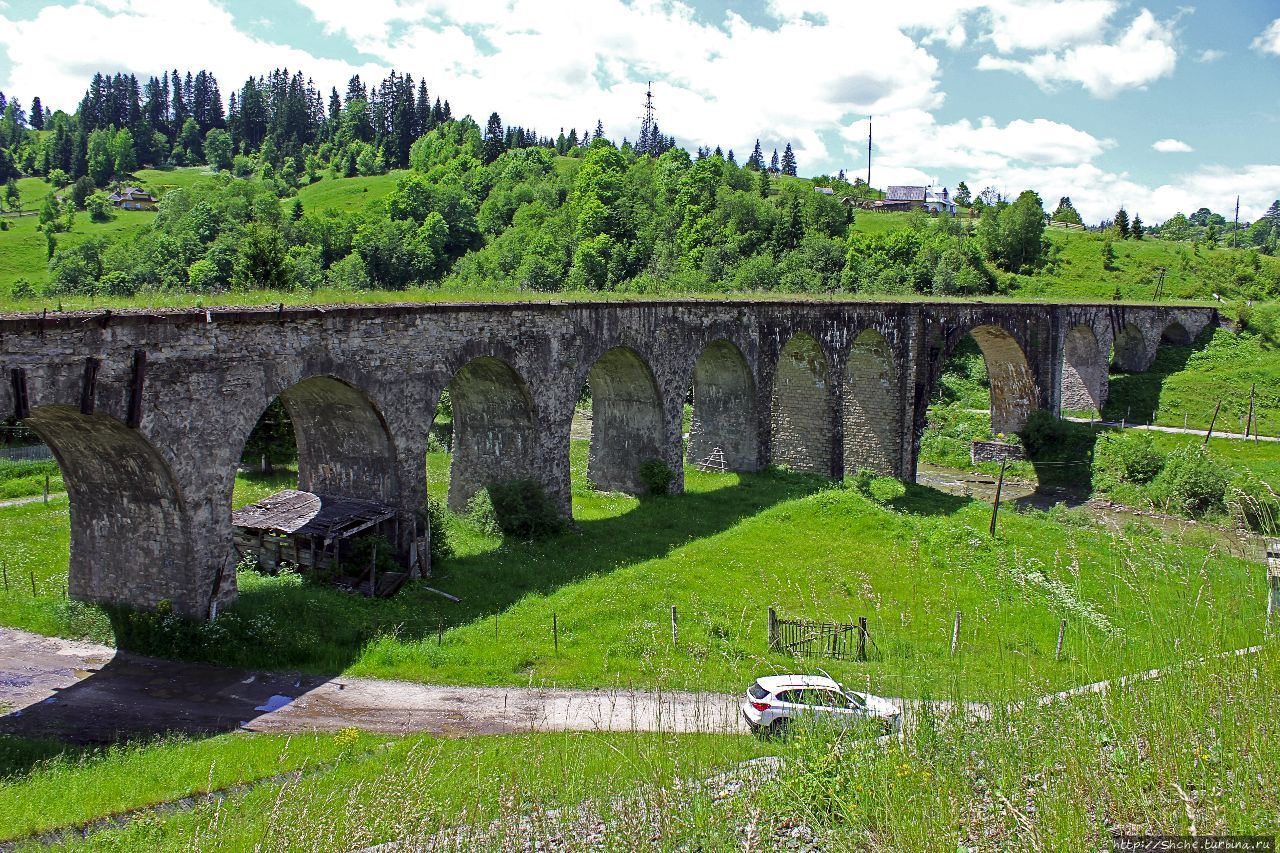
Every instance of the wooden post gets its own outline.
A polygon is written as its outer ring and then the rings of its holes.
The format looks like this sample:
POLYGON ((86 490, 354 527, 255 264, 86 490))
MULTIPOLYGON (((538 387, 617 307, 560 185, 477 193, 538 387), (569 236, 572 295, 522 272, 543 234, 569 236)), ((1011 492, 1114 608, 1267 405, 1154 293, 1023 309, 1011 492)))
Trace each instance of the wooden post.
POLYGON ((558 615, 553 610, 553 643, 555 652, 558 656, 558 615))
POLYGON ((989 528, 989 535, 995 538, 997 526, 997 519, 999 504, 1001 499, 1003 484, 1007 463, 1007 459, 1002 461, 997 487, 993 501, 992 511, 989 528))
POLYGON ((860 616, 858 619, 858 637, 857 656, 859 661, 866 661, 866 640, 868 635, 867 628, 867 617, 860 616))
POLYGON ((1065 632, 1067 624, 1067 620, 1065 618, 1060 621, 1060 625, 1055 654, 1055 660, 1060 660, 1064 642, 1065 632))
POLYGON ((674 605, 671 606, 671 624, 672 640, 673 646, 678 645, 677 607, 674 605))
POLYGON ((959 635, 961 626, 961 611, 957 610, 954 617, 953 630, 951 641, 950 653, 953 657, 957 648, 959 635))
POLYGON ((34 575, 34 571, 31 571, 30 576, 31 588, 33 597, 37 596, 36 595, 36 585, 34 575))
POLYGON ((1207 446, 1208 443, 1213 431, 1222 403, 1220 399, 1217 404, 1208 429, 1203 441, 1203 445, 1207 446))
POLYGON ((777 651, 778 643, 778 630, 776 610, 772 607, 768 607, 768 625, 767 629, 768 635, 768 647, 769 651, 777 651))
POLYGON ((1248 413, 1246 421, 1245 438, 1249 437, 1251 430, 1256 436, 1256 430, 1254 426, 1255 403, 1256 389, 1256 382, 1251 387, 1249 406, 1248 413))
POLYGON ((50 477, 47 473, 44 478, 43 495, 43 502, 47 505, 49 501, 50 483, 50 477))
POLYGON ((371 550, 370 573, 370 598, 376 597, 377 593, 376 583, 377 584, 376 568, 377 546, 375 542, 371 550))

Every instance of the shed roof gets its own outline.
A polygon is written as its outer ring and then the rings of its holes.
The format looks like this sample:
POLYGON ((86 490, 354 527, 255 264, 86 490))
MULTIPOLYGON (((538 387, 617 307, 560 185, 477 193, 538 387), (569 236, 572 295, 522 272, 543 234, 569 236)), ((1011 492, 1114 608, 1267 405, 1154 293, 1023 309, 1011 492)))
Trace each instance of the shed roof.
POLYGON ((372 526, 395 516, 395 509, 379 502, 290 490, 284 490, 256 503, 232 512, 232 522, 235 527, 257 531, 270 531, 323 538, 328 541, 350 537, 372 526))

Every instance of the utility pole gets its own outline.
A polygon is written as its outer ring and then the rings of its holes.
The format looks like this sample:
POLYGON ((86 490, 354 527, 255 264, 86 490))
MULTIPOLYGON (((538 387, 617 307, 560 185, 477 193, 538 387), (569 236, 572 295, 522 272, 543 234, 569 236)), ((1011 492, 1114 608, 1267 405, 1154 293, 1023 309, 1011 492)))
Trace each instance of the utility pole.
POLYGON ((872 151, 872 117, 869 115, 868 122, 868 144, 867 185, 869 191, 871 187, 871 173, 872 151))
POLYGON ((1237 197, 1235 207, 1235 213, 1233 229, 1232 245, 1233 249, 1238 247, 1239 212, 1240 198, 1238 194, 1237 197))

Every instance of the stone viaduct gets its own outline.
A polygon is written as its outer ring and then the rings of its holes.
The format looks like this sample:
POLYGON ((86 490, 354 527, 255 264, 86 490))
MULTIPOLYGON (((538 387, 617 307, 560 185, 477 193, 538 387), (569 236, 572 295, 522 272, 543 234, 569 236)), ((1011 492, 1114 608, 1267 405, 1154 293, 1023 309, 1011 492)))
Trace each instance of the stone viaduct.
POLYGON ((449 502, 457 507, 484 484, 520 477, 535 478, 566 513, 570 512, 569 425, 584 382, 593 390, 593 430, 587 474, 598 489, 638 492, 640 465, 658 459, 677 472, 673 490, 683 489, 682 407, 691 386, 695 405, 687 456, 696 462, 720 447, 729 468, 748 472, 773 463, 834 477, 863 468, 912 479, 929 401, 945 360, 968 334, 978 341, 991 376, 993 430, 1019 430, 1031 410, 1099 410, 1107 394, 1108 359, 1129 372, 1148 368, 1162 339, 1187 343, 1217 318, 1213 308, 953 302, 658 301, 610 303, 437 304, 13 315, 0 317, 0 418, 17 417, 53 448, 69 491, 71 523, 70 592, 75 598, 149 608, 166 599, 180 613, 203 619, 236 598, 231 519, 231 489, 246 440, 267 405, 280 396, 298 434, 300 489, 382 501, 401 512, 402 548, 410 546, 414 514, 425 498, 428 430, 443 389, 450 388, 455 422, 449 502))

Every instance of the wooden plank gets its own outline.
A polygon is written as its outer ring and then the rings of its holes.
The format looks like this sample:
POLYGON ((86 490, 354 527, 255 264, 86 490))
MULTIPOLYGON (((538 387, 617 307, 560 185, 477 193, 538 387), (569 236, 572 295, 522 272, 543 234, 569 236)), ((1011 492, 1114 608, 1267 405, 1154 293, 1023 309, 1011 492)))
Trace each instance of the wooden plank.
POLYGON ((96 380, 101 361, 93 357, 87 357, 85 361, 83 383, 80 404, 81 414, 88 416, 94 413, 96 401, 96 380))

